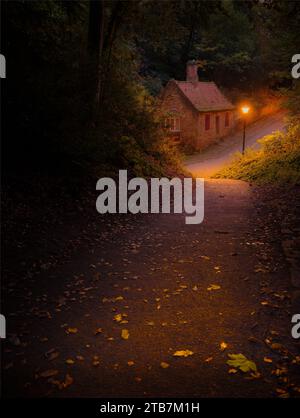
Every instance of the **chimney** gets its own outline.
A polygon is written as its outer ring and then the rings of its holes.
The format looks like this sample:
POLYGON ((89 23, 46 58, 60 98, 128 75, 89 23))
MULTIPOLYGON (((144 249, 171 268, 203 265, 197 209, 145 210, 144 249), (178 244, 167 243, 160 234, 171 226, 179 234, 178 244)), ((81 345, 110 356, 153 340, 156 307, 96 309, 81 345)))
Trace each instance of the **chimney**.
POLYGON ((191 60, 187 62, 186 69, 186 81, 196 83, 199 81, 198 74, 198 66, 195 60, 191 60))

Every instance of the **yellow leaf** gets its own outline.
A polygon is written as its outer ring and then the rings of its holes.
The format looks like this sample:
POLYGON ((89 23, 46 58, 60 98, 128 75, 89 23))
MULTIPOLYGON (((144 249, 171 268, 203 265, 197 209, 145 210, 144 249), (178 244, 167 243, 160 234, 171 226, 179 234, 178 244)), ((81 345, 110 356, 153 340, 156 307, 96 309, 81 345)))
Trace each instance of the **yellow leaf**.
POLYGON ((127 329, 123 329, 121 333, 121 337, 125 340, 127 340, 129 337, 129 331, 127 329))
POLYGON ((76 362, 72 359, 67 359, 66 362, 67 363, 65 364, 72 365, 76 362))
POLYGON ((188 350, 179 350, 174 353, 173 356, 178 357, 187 357, 194 354, 193 352, 187 349, 188 350))
POLYGON ((221 341, 220 346, 221 351, 223 351, 228 347, 227 343, 223 342, 222 343, 221 341))
POLYGON ((220 286, 215 284, 211 284, 210 287, 207 288, 208 291, 214 290, 218 290, 222 287, 220 286))
POLYGON ((165 362, 161 362, 160 365, 161 367, 165 369, 169 367, 169 364, 165 362))
POLYGON ((68 334, 76 334, 78 331, 78 329, 76 328, 68 327, 66 331, 68 334))
POLYGON ((255 363, 240 353, 241 354, 228 354, 228 357, 231 359, 226 361, 229 366, 233 366, 233 368, 237 368, 244 372, 244 373, 249 372, 257 372, 257 368, 255 363))
POLYGON ((117 322, 121 322, 122 320, 122 314, 117 314, 114 316, 114 320, 117 322))

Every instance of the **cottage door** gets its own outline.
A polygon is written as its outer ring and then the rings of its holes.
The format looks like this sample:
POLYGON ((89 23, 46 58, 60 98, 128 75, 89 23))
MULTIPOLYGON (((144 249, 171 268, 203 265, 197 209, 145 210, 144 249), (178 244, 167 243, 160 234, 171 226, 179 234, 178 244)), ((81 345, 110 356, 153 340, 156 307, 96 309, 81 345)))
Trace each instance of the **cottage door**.
POLYGON ((220 123, 220 118, 218 114, 216 117, 216 133, 219 134, 219 130, 220 126, 219 127, 220 123))

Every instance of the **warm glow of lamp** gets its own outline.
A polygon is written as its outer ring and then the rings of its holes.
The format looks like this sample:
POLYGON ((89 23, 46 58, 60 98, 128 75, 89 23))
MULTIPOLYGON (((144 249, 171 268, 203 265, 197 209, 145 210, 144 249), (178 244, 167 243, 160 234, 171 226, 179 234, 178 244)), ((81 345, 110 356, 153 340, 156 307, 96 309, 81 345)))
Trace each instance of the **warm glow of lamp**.
POLYGON ((241 109, 243 114, 248 114, 248 113, 250 109, 250 107, 248 106, 243 106, 241 109))

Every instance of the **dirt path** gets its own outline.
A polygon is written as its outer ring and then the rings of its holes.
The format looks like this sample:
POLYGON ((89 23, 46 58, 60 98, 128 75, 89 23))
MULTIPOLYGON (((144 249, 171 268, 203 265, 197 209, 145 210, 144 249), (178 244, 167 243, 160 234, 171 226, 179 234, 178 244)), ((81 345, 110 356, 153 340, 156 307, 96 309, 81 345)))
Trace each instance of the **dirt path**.
POLYGON ((83 242, 66 262, 20 280, 5 291, 6 308, 10 333, 15 335, 3 344, 4 373, 2 390, 5 396, 66 396, 95 397, 107 396, 232 397, 257 397, 297 394, 288 384, 294 382, 296 347, 290 336, 290 285, 287 266, 282 256, 277 225, 268 207, 259 201, 254 190, 244 182, 224 180, 208 180, 205 187, 205 221, 200 225, 184 225, 184 215, 150 215, 121 217, 113 216, 99 222, 99 215, 90 226, 94 232, 87 245, 83 242), (255 362, 259 373, 255 378, 241 372, 229 373, 230 367, 226 364, 228 353, 242 353, 255 362), (178 350, 190 350, 194 354, 188 357, 176 358, 172 354, 178 350), (121 338, 121 329, 129 330, 129 339, 121 338), (114 320, 115 314, 122 314, 123 324, 114 320), (226 342, 226 349, 221 351, 221 342, 226 342), (212 284, 221 286, 215 290, 211 289, 212 284))
MULTIPOLYGON (((219 170, 231 161, 235 153, 241 151, 242 141, 242 133, 238 132, 230 137, 226 138, 222 141, 210 147, 202 153, 190 157, 185 161, 185 165, 188 171, 192 173, 196 177, 211 177, 219 170)), ((279 112, 275 114, 261 119, 247 127, 246 134, 246 147, 257 148, 260 146, 256 141, 266 135, 270 134, 275 131, 284 129, 284 112, 279 112)))

